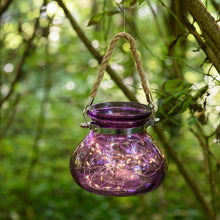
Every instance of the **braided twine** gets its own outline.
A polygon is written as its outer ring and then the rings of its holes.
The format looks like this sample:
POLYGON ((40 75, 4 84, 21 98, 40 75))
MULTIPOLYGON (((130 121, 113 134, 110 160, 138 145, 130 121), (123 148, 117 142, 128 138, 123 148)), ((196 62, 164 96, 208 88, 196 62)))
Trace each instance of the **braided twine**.
POLYGON ((135 61, 136 68, 139 74, 144 92, 145 92, 147 100, 149 103, 150 105, 151 101, 151 96, 150 92, 143 68, 142 63, 139 56, 137 51, 136 44, 132 36, 126 33, 123 32, 116 34, 111 41, 106 53, 104 57, 103 58, 98 74, 91 91, 90 95, 93 101, 97 93, 98 88, 103 77, 109 61, 116 45, 119 39, 124 38, 128 41, 131 47, 130 47, 132 54, 133 57, 135 61))

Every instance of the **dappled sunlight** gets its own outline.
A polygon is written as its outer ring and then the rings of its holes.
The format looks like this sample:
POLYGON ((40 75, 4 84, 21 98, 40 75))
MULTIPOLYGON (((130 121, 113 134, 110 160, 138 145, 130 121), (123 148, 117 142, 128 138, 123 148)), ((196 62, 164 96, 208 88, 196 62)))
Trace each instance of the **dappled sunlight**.
POLYGON ((75 87, 75 83, 72 81, 70 81, 66 83, 65 88, 68 90, 73 90, 75 87))
POLYGON ((57 11, 59 7, 58 6, 56 2, 54 1, 53 1, 48 4, 47 5, 47 12, 48 16, 53 16, 57 11))
POLYGON ((10 63, 8 63, 4 65, 3 70, 7 73, 9 73, 13 71, 14 69, 14 65, 10 63))

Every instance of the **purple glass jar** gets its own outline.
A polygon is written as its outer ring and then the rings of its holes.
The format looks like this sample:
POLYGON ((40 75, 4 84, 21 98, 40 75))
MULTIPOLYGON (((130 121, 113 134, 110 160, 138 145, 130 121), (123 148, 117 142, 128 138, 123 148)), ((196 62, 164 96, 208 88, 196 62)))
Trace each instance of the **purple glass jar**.
POLYGON ((87 113, 92 120, 90 124, 90 133, 81 142, 71 156, 70 165, 71 174, 78 185, 88 191, 96 194, 112 196, 132 196, 146 193, 156 189, 162 182, 165 176, 167 168, 167 162, 166 157, 161 148, 155 143, 153 139, 146 131, 146 127, 150 125, 152 120, 151 110, 147 105, 130 102, 109 102, 105 103, 96 104, 90 107, 87 113))

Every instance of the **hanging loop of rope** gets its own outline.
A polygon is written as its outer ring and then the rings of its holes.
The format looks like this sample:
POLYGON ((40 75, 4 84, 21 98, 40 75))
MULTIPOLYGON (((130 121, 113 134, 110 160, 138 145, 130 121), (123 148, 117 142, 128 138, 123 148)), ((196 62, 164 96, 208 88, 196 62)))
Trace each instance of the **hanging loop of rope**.
POLYGON ((123 32, 116 34, 111 41, 109 46, 100 66, 97 77, 93 85, 90 95, 88 104, 85 107, 83 112, 83 116, 85 121, 84 123, 81 123, 81 127, 87 128, 90 126, 90 122, 87 121, 88 117, 87 112, 88 110, 92 105, 98 90, 98 88, 104 75, 104 73, 107 67, 112 54, 117 43, 119 39, 124 38, 128 41, 131 47, 130 48, 135 62, 136 68, 139 74, 144 92, 145 93, 148 104, 152 111, 152 125, 153 125, 155 121, 154 116, 154 105, 153 105, 151 93, 148 85, 148 81, 147 81, 139 55, 137 50, 135 41, 131 35, 127 33, 123 32))
POLYGON ((123 32, 116 34, 111 41, 109 46, 100 66, 100 68, 98 74, 91 91, 90 96, 92 99, 91 103, 89 104, 91 105, 97 93, 98 88, 102 79, 103 79, 104 73, 107 67, 112 54, 117 43, 119 39, 124 38, 128 41, 131 47, 130 48, 135 62, 136 68, 139 74, 141 80, 142 86, 146 96, 147 102, 150 104, 152 104, 152 99, 149 87, 148 86, 148 82, 146 78, 140 58, 137 50, 135 41, 131 35, 127 33, 123 32))

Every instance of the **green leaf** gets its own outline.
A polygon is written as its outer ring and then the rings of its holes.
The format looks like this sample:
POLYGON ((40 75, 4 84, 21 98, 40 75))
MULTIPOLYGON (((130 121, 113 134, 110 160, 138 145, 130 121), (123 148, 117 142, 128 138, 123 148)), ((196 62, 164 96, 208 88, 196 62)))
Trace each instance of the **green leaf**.
POLYGON ((204 94, 205 93, 207 92, 208 88, 207 84, 206 86, 203 87, 199 89, 196 93, 193 98, 195 99, 193 100, 197 100, 197 99, 202 97, 204 94))
POLYGON ((183 113, 190 105, 192 101, 192 97, 190 96, 189 98, 179 102, 173 107, 171 109, 168 113, 168 115, 175 114, 183 113))
POLYGON ((187 110, 187 109, 190 105, 192 101, 192 97, 190 96, 189 98, 184 101, 181 109, 179 113, 182 113, 187 110))
POLYGON ((134 6, 137 2, 137 0, 124 0, 119 3, 120 4, 127 8, 128 7, 134 6))
POLYGON ((158 89, 155 89, 154 92, 155 93, 159 96, 162 97, 167 97, 167 94, 162 91, 158 89))
POLYGON ((180 102, 173 107, 171 109, 168 113, 168 115, 174 114, 178 114, 180 111, 182 104, 182 102, 180 102))
POLYGON ((138 0, 139 5, 140 5, 146 0, 138 0))
POLYGON ((184 82, 179 79, 174 79, 166 81, 163 85, 163 90, 164 88, 165 92, 170 93, 174 93, 190 87, 191 87, 191 84, 187 82, 184 82))
POLYGON ((189 125, 191 125, 195 124, 198 120, 198 118, 194 116, 193 116, 189 118, 188 117, 187 121, 189 125))
POLYGON ((173 92, 174 89, 179 87, 181 84, 181 80, 177 79, 173 79, 173 80, 166 81, 163 85, 164 90, 167 92, 173 92))
POLYGON ((125 0, 125 5, 126 7, 130 7, 136 4, 137 2, 137 0, 125 0))
POLYGON ((103 12, 98 14, 97 14, 92 17, 88 23, 87 27, 88 26, 90 26, 95 25, 101 22, 101 21, 103 17, 104 13, 103 12))
POLYGON ((121 12, 119 11, 106 11, 99 13, 93 16, 88 23, 87 27, 88 26, 90 26, 99 24, 102 20, 105 15, 110 16, 121 12))

